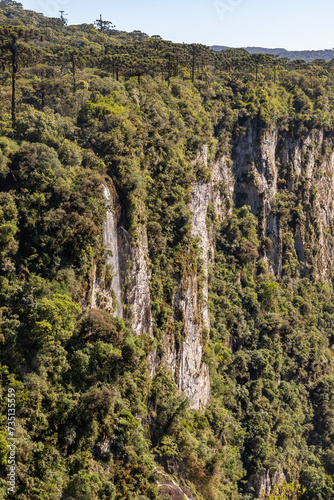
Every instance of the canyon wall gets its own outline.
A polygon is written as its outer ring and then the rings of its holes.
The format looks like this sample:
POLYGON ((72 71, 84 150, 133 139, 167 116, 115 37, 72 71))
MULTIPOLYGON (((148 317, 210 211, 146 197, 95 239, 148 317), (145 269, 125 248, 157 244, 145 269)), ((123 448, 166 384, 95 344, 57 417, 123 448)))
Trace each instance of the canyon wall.
MULTIPOLYGON (((327 156, 323 154, 324 138, 321 130, 306 136, 303 140, 294 138, 273 128, 261 129, 257 122, 248 121, 239 136, 233 138, 231 151, 209 162, 207 144, 199 152, 195 161, 210 170, 210 178, 207 182, 198 180, 192 186, 190 209, 192 213, 192 234, 198 245, 198 266, 201 278, 190 261, 186 274, 180 278, 172 306, 185 324, 181 343, 170 336, 166 338, 164 359, 159 359, 155 350, 150 359, 150 373, 154 374, 160 361, 171 368, 179 391, 186 395, 192 408, 202 410, 207 406, 210 396, 210 383, 208 367, 203 362, 203 333, 210 336, 210 320, 208 304, 209 270, 214 264, 215 245, 213 224, 208 219, 208 209, 213 210, 219 227, 234 207, 248 205, 259 220, 259 238, 267 242, 264 246, 263 255, 273 273, 281 279, 284 269, 284 253, 286 249, 284 223, 284 199, 291 199, 299 216, 290 224, 294 240, 292 251, 300 265, 301 273, 315 272, 325 278, 332 267, 334 252, 332 240, 334 212, 332 201, 334 193, 334 154, 327 156), (320 243, 316 255, 312 255, 312 267, 310 257, 315 239, 320 243), (279 205, 280 196, 286 196, 279 205)), ((114 299, 117 304, 114 313, 128 321, 136 335, 147 333, 153 338, 150 286, 150 268, 146 227, 142 225, 137 228, 135 235, 131 235, 115 218, 115 204, 119 203, 116 197, 112 197, 108 188, 104 186, 103 191, 107 206, 107 216, 103 231, 103 239, 107 253, 107 263, 112 268, 113 276, 111 289, 105 289, 96 277, 93 286, 92 306, 112 309, 114 299)))

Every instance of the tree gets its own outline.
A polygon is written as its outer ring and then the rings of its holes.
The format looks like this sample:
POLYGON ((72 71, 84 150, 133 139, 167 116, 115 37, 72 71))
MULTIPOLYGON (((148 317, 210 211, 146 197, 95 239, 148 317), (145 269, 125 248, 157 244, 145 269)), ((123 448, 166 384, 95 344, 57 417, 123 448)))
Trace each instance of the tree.
POLYGON ((10 54, 12 75, 12 87, 11 106, 12 124, 15 128, 16 118, 16 83, 19 64, 19 59, 24 47, 20 44, 20 40, 28 41, 40 37, 40 33, 35 30, 29 30, 24 28, 11 26, 5 26, 0 29, 0 40, 9 53, 10 54))
POLYGON ((95 26, 101 31, 108 31, 116 26, 110 21, 106 21, 102 19, 102 15, 100 13, 100 18, 94 22, 95 26))
POLYGON ((58 12, 60 12, 60 19, 63 25, 66 26, 67 26, 68 22, 66 18, 65 17, 64 12, 63 10, 58 12))

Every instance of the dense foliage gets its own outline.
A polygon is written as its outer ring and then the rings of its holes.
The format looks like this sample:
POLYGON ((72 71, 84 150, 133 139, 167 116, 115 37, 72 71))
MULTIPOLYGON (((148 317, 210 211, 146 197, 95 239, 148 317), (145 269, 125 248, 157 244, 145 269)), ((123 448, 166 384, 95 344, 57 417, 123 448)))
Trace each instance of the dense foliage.
MULTIPOLYGON (((191 258, 200 269, 199 248, 191 233, 190 197, 194 181, 208 182, 211 171, 194 161, 200 148, 208 143, 210 159, 230 153, 234 137, 241 136, 245 120, 256 120, 262 130, 274 125, 300 138, 309 131, 323 129, 331 152, 334 120, 333 65, 324 61, 288 63, 268 55, 252 55, 243 50, 228 50, 217 54, 202 45, 178 45, 138 32, 128 33, 86 25, 66 27, 62 21, 25 11, 13 2, 0 2, 0 344, 0 378, 1 402, 0 462, 5 465, 8 453, 5 428, 7 387, 15 388, 17 404, 17 499, 142 499, 169 498, 157 485, 162 469, 175 478, 195 498, 209 500, 255 498, 255 483, 263 473, 284 470, 287 480, 271 494, 271 498, 333 499, 334 495, 334 407, 333 346, 334 298, 331 278, 321 282, 314 271, 306 274, 290 248, 290 234, 307 185, 300 186, 295 195, 288 190, 289 171, 283 175, 275 204, 285 230, 283 279, 274 278, 265 260, 259 220, 247 207, 233 208, 220 228, 213 209, 208 214, 208 226, 213 229, 216 245, 215 265, 210 271, 210 305, 212 329, 209 337, 204 335, 204 359, 210 369, 212 396, 205 414, 190 410, 188 402, 178 392, 172 374, 162 365, 151 381, 146 363, 153 346, 148 335, 134 336, 128 323, 102 310, 88 308, 92 265, 106 266, 101 234, 106 211, 100 185, 111 177, 123 208, 125 224, 135 240, 137 226, 146 224, 152 273, 150 282, 155 341, 160 355, 164 355, 164 336, 172 331, 179 343, 182 339, 183 321, 173 310, 175 289, 191 258)), ((7 498, 6 472, 3 466, 0 478, 0 497, 7 498)))

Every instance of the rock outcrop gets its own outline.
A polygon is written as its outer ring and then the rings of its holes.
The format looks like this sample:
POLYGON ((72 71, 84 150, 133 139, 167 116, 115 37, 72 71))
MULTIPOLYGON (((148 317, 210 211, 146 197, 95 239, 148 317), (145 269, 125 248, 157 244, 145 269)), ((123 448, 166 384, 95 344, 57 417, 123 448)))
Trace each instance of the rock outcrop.
POLYGON ((280 465, 279 469, 272 473, 268 470, 264 471, 260 474, 256 476, 251 476, 248 482, 247 490, 253 492, 258 500, 262 500, 269 499, 272 492, 276 486, 279 487, 286 481, 286 477, 280 465))
MULTIPOLYGON (((192 214, 192 234, 197 241, 201 273, 200 290, 197 269, 190 263, 186 273, 181 277, 174 299, 173 309, 181 317, 184 327, 181 340, 168 337, 163 361, 171 368, 180 391, 188 397, 192 408, 204 409, 208 403, 210 395, 210 384, 208 368, 203 361, 203 331, 207 336, 210 331, 210 320, 208 306, 208 282, 210 266, 214 265, 214 241, 213 226, 208 220, 208 209, 214 210, 216 221, 221 224, 231 211, 233 204, 237 207, 248 205, 259 220, 259 237, 271 241, 270 245, 264 246, 264 256, 272 271, 278 278, 282 277, 284 260, 284 231, 281 214, 276 210, 277 198, 281 192, 293 194, 297 200, 296 186, 305 186, 296 203, 303 214, 293 222, 294 246, 293 250, 299 262, 307 271, 309 248, 317 237, 319 252, 311 259, 319 275, 325 277, 332 266, 334 247, 328 234, 333 234, 334 209, 332 201, 334 194, 334 154, 330 157, 323 155, 324 139, 322 132, 311 133, 303 139, 295 139, 275 128, 268 130, 259 127, 258 122, 249 120, 234 139, 230 155, 226 154, 212 162, 208 162, 208 147, 204 146, 195 161, 211 171, 210 181, 198 181, 193 184, 190 207, 192 214)), ((110 206, 107 211, 107 219, 102 232, 107 251, 107 262, 113 270, 112 290, 104 290, 97 277, 94 281, 92 306, 112 309, 115 298, 117 302, 116 313, 129 321, 135 334, 147 333, 153 337, 147 233, 144 225, 138 227, 132 237, 123 226, 117 229, 114 213, 114 207, 110 206)), ((150 362, 152 375, 156 369, 158 362, 155 352, 150 362)), ((112 206, 112 197, 108 188, 104 187, 104 197, 112 206)))
POLYGON ((209 267, 214 261, 214 245, 212 229, 208 224, 207 215, 209 204, 213 205, 219 221, 223 221, 230 209, 233 190, 233 185, 231 169, 226 158, 222 158, 218 161, 209 165, 208 160, 208 148, 206 144, 196 158, 196 163, 202 163, 205 168, 211 168, 211 180, 207 182, 199 181, 193 184, 192 190, 190 208, 192 212, 192 234, 198 243, 200 260, 199 265, 202 274, 200 291, 198 276, 190 262, 187 272, 180 281, 174 301, 174 311, 181 311, 184 324, 184 337, 178 346, 174 340, 169 339, 166 348, 166 362, 172 368, 178 387, 189 398, 191 409, 204 410, 210 400, 210 382, 208 366, 202 361, 203 353, 203 331, 209 336, 210 328, 210 322, 208 306, 208 287, 209 267))
POLYGON ((202 362, 203 345, 202 336, 203 323, 200 317, 202 311, 199 307, 198 300, 198 283, 196 275, 189 273, 185 281, 182 281, 176 294, 175 299, 175 307, 182 311, 184 318, 184 339, 181 344, 179 356, 178 377, 178 384, 180 391, 186 395, 189 399, 191 408, 198 409, 205 409, 209 401, 210 395, 210 386, 209 371, 207 365, 202 362))
POLYGON ((277 201, 281 195, 290 196, 295 205, 297 215, 290 225, 294 240, 294 247, 288 250, 294 253, 303 274, 313 273, 324 278, 329 276, 334 256, 334 247, 332 238, 334 234, 333 222, 334 212, 333 201, 334 189, 334 153, 328 153, 325 136, 321 130, 316 130, 296 139, 287 132, 283 132, 274 127, 270 129, 261 128, 256 120, 249 120, 242 129, 238 137, 234 137, 230 157, 224 156, 211 166, 211 192, 210 201, 214 206, 220 222, 226 215, 226 202, 230 195, 236 208, 247 204, 260 221, 259 237, 269 239, 271 243, 264 253, 272 272, 279 278, 283 275, 284 254, 285 250, 282 216, 276 209, 277 201), (223 184, 226 195, 221 202, 218 186, 223 184))
POLYGON ((137 229, 137 237, 135 245, 131 245, 130 258, 131 262, 130 267, 130 279, 131 285, 127 299, 132 315, 132 326, 135 334, 148 333, 152 335, 152 323, 151 302, 149 280, 150 282, 150 273, 148 259, 148 246, 146 228, 142 226, 137 229))
POLYGON ((112 275, 112 280, 111 287, 107 287, 104 280, 100 278, 94 269, 91 304, 93 308, 103 308, 122 318, 123 317, 122 296, 118 242, 117 231, 117 224, 115 214, 115 204, 109 188, 103 184, 103 193, 106 204, 106 219, 103 225, 103 231, 102 235, 103 241, 106 251, 106 262, 112 275))
POLYGON ((151 302, 149 282, 150 280, 150 273, 148 257, 148 246, 146 230, 145 226, 139 226, 136 231, 136 238, 135 242, 125 227, 121 227, 118 234, 119 238, 121 261, 121 281, 125 295, 124 299, 126 306, 125 318, 128 319, 135 334, 139 335, 145 333, 152 335, 152 323, 151 302))
MULTIPOLYGON (((106 286, 105 280, 100 278, 94 268, 93 273, 92 295, 91 306, 113 311, 114 309, 114 314, 129 321, 135 334, 148 333, 152 335, 152 318, 150 300, 150 290, 149 286, 150 274, 148 258, 148 247, 146 229, 143 225, 137 228, 135 243, 127 230, 122 226, 118 226, 115 214, 117 201, 107 186, 103 184, 103 194, 107 204, 106 219, 103 225, 102 237, 106 252, 106 262, 112 273, 112 281, 110 289, 106 286), (114 303, 116 300, 116 308, 114 303)), ((118 212, 122 211, 119 206, 118 212)))
POLYGON ((236 206, 249 205, 253 213, 259 218, 261 225, 261 238, 268 237, 273 241, 267 256, 273 272, 280 278, 282 271, 282 234, 279 221, 272 211, 274 197, 277 193, 278 169, 276 162, 276 153, 278 141, 278 130, 260 130, 256 123, 250 121, 246 127, 246 133, 235 140, 232 153, 234 185, 233 192, 233 199, 236 206))

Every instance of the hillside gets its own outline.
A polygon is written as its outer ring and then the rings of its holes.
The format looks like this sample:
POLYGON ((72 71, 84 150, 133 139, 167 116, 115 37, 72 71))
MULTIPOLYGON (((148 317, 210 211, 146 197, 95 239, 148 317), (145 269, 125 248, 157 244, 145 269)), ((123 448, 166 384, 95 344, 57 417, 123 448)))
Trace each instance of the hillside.
MULTIPOLYGON (((334 59, 334 49, 320 50, 291 51, 281 48, 275 48, 271 49, 259 47, 244 47, 244 49, 251 54, 268 54, 280 57, 281 58, 286 58, 292 61, 299 60, 303 60, 306 62, 311 62, 320 59, 327 61, 330 61, 334 59)), ((230 47, 215 45, 210 48, 215 51, 219 51, 228 49, 230 47)))
POLYGON ((334 294, 333 290, 334 226, 334 69, 329 61, 291 62, 266 54, 251 54, 243 49, 229 49, 218 53, 200 44, 175 44, 140 33, 97 29, 94 25, 66 26, 58 19, 49 19, 7 1, 0 4, 0 380, 1 399, 0 458, 0 497, 21 500, 145 500, 149 499, 230 500, 280 499, 327 500, 334 498, 334 294))

